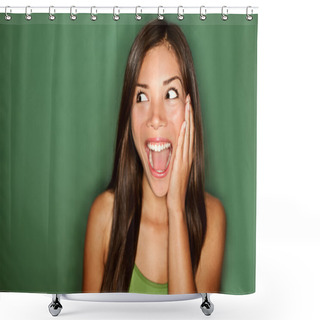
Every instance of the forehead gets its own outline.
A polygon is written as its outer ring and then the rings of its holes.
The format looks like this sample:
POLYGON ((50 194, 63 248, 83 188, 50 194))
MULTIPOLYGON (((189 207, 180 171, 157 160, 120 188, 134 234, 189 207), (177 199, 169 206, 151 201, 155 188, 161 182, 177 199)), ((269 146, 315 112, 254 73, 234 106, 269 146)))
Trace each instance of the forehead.
POLYGON ((157 79, 161 81, 177 75, 181 77, 179 62, 174 50, 166 45, 162 44, 151 49, 147 52, 143 60, 138 79, 140 81, 146 80, 157 79))

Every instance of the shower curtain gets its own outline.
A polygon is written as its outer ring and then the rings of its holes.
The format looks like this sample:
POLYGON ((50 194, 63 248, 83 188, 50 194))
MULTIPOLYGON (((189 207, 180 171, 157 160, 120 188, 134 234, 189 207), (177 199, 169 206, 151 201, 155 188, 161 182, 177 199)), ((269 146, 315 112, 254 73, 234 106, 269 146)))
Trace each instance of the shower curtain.
MULTIPOLYGON (((125 68, 130 48, 137 34, 146 23, 158 17, 153 14, 143 14, 140 21, 132 14, 122 14, 117 22, 111 14, 98 15, 97 21, 92 21, 89 14, 78 14, 76 20, 71 20, 69 14, 58 14, 52 22, 45 13, 33 14, 29 22, 23 14, 12 14, 9 22, 1 12, 0 17, 0 278, 0 291, 60 293, 77 293, 82 291, 83 258, 87 220, 93 200, 105 190, 112 173, 116 134, 125 68)), ((165 20, 178 25, 187 39, 192 53, 200 96, 203 130, 205 169, 205 190, 220 200, 224 207, 226 219, 226 234, 220 292, 231 294, 246 294, 255 292, 256 179, 256 113, 257 71, 257 31, 258 17, 255 13, 252 20, 247 20, 245 14, 229 14, 227 20, 223 20, 220 14, 208 14, 203 21, 198 14, 186 14, 181 21, 173 14, 165 15, 165 20)))

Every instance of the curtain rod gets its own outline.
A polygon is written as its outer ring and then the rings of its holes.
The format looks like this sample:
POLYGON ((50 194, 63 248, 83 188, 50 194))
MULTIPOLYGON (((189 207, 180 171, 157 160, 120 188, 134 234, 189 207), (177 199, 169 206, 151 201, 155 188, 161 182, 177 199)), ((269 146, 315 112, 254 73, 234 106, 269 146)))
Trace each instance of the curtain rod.
POLYGON ((0 13, 15 14, 48 13, 69 13, 73 12, 75 14, 83 13, 104 14, 124 14, 192 14, 217 14, 221 13, 232 14, 254 14, 258 13, 258 7, 231 7, 225 6, 221 7, 208 7, 204 6, 194 7, 183 6, 175 7, 171 7, 163 6, 155 7, 139 6, 135 7, 123 6, 108 7, 90 6, 86 7, 80 6, 71 6, 67 7, 57 6, 46 7, 40 6, 27 6, 23 7, 19 6, 0 6, 0 13))

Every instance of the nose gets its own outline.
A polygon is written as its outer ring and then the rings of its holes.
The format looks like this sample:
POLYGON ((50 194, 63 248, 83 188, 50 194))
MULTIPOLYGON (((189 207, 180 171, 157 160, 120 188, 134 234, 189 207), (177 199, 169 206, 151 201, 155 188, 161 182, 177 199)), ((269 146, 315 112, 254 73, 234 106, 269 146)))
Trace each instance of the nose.
POLYGON ((164 107, 162 103, 160 102, 155 102, 150 104, 150 114, 147 124, 148 127, 152 127, 153 129, 157 130, 161 127, 165 127, 167 125, 167 121, 164 107))

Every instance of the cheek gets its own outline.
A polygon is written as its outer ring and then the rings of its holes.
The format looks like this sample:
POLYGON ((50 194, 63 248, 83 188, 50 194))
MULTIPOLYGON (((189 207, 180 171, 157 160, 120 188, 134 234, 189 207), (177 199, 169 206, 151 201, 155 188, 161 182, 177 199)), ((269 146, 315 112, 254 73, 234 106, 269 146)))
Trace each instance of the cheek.
POLYGON ((182 124, 185 119, 185 107, 182 103, 178 108, 175 108, 171 110, 169 116, 168 114, 168 119, 171 119, 171 121, 173 124, 175 128, 175 131, 179 134, 182 124))
POLYGON ((132 107, 131 118, 131 123, 132 133, 136 147, 140 137, 141 137, 143 124, 145 121, 145 115, 143 112, 139 111, 139 108, 132 107))
POLYGON ((137 138, 139 130, 139 127, 137 122, 137 118, 135 113, 132 109, 131 118, 131 128, 134 141, 136 146, 137 146, 137 138))
POLYGON ((135 106, 133 106, 131 113, 131 120, 132 126, 138 127, 142 125, 141 124, 145 122, 147 118, 147 113, 145 109, 144 108, 140 108, 135 106))

